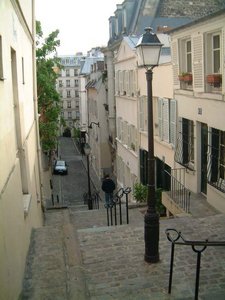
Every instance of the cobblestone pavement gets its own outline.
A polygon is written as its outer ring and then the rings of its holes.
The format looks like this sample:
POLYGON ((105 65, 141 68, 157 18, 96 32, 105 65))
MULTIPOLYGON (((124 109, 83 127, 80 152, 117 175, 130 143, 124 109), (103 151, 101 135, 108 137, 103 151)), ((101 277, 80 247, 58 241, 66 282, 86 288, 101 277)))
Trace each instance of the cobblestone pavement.
MULTIPOLYGON (((175 228, 182 233, 187 240, 225 240, 225 217, 207 205, 206 209, 207 213, 204 217, 204 202, 201 201, 201 217, 188 215, 174 218, 160 220, 160 262, 156 264, 147 264, 144 260, 144 226, 143 213, 137 208, 129 210, 130 224, 118 226, 107 226, 106 217, 106 212, 102 205, 100 210, 78 210, 75 203, 67 209, 61 210, 57 209, 47 211, 45 215, 45 226, 33 231, 27 263, 24 281, 24 287, 21 299, 47 300, 68 299, 83 300, 87 299, 96 300, 127 300, 159 300, 163 299, 167 300, 176 299, 184 300, 194 299, 195 287, 195 278, 197 255, 190 246, 175 246, 174 272, 171 296, 167 293, 169 278, 170 257, 171 245, 165 234, 165 228, 175 228)), ((199 300, 225 300, 225 247, 208 247, 202 254, 199 291, 199 300)))

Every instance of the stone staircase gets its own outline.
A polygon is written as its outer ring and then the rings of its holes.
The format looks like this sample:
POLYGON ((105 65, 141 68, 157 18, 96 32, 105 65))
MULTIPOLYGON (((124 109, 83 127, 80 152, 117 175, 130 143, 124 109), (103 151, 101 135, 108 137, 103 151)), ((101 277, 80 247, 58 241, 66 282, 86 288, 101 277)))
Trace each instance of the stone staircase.
MULTIPOLYGON (((190 247, 177 247, 175 255, 175 267, 174 272, 172 294, 167 295, 169 273, 170 251, 171 244, 167 240, 165 233, 165 228, 175 228, 180 231, 189 239, 202 239, 206 238, 219 240, 223 239, 225 231, 225 220, 224 215, 218 214, 201 218, 193 218, 189 216, 160 220, 160 263, 150 265, 144 262, 144 229, 143 214, 137 209, 130 209, 130 224, 119 226, 105 226, 105 210, 79 211, 72 208, 61 210, 51 210, 46 213, 45 227, 33 231, 24 282, 24 289, 21 299, 42 300, 46 299, 105 300, 111 299, 116 300, 145 300, 149 299, 153 300, 194 299, 195 277, 196 255, 190 247)), ((203 256, 201 268, 201 275, 199 299, 209 300, 211 299, 224 300, 225 283, 225 249, 210 247, 203 256)))

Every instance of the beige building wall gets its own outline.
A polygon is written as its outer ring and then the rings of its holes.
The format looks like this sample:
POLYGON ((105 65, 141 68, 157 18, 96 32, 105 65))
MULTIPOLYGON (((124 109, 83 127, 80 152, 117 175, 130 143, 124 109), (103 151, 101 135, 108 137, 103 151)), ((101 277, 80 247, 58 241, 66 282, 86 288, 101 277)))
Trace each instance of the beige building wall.
POLYGON ((32 228, 38 227, 42 225, 42 209, 41 207, 42 195, 40 187, 40 181, 39 147, 37 135, 37 119, 35 91, 35 70, 33 62, 34 49, 33 14, 33 2, 24 0, 19 2, 4 0, 0 2, 0 97, 0 159, 1 163, 0 176, 0 292, 0 299, 17 299, 21 291, 27 253, 28 251, 32 228))
MULTIPOLYGON (((115 76, 116 80, 115 87, 116 109, 117 137, 117 181, 118 187, 129 187, 133 188, 134 183, 136 182, 139 175, 138 150, 139 137, 138 134, 138 123, 137 78, 137 72, 136 55, 134 47, 129 46, 131 42, 129 37, 126 37, 121 43, 116 57, 115 58, 115 76)), ((130 200, 132 200, 132 192, 129 196, 130 200)))
MULTIPOLYGON (((152 83, 153 101, 153 107, 154 115, 153 113, 154 122, 153 120, 154 126, 154 152, 156 157, 163 161, 172 168, 176 167, 175 166, 174 159, 174 148, 171 144, 161 140, 159 136, 158 111, 157 102, 158 98, 162 98, 173 99, 173 88, 172 73, 173 75, 172 64, 169 62, 163 63, 153 69, 153 79, 152 83)), ((147 85, 146 78, 145 69, 139 69, 138 74, 138 87, 140 91, 140 95, 147 97, 147 85)), ((140 148, 147 150, 148 146, 148 140, 147 131, 140 130, 140 148)), ((146 122, 147 120, 147 113, 146 115, 146 122)))

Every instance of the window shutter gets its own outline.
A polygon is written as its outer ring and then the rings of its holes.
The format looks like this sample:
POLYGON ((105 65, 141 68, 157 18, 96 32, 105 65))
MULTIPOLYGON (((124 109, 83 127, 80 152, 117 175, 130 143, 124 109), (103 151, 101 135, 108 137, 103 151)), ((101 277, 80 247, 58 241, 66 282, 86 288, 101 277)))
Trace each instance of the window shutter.
POLYGON ((126 87, 125 92, 126 90, 126 95, 130 96, 130 80, 129 79, 130 75, 130 71, 128 69, 126 72, 126 87))
POLYGON ((173 70, 173 81, 175 90, 180 88, 180 83, 178 78, 179 72, 179 65, 178 60, 179 62, 178 53, 178 44, 176 40, 171 42, 171 54, 173 70))
POLYGON ((162 120, 163 128, 162 127, 163 134, 163 140, 169 143, 169 99, 167 99, 163 98, 163 105, 162 109, 163 115, 162 113, 163 122, 162 120))
POLYGON ((119 71, 116 71, 115 76, 115 94, 118 95, 119 87, 119 71))
POLYGON ((162 140, 163 136, 162 135, 162 126, 163 128, 162 119, 162 110, 163 100, 162 98, 158 98, 158 134, 161 140, 162 140))
POLYGON ((176 140, 176 100, 172 99, 170 101, 170 142, 175 148, 176 140))
POLYGON ((203 92, 204 90, 204 80, 203 61, 203 35, 201 34, 200 36, 200 34, 194 37, 193 38, 193 77, 194 89, 199 92, 203 92))
POLYGON ((132 125, 128 125, 127 136, 127 144, 129 148, 131 148, 132 136, 132 125))
POLYGON ((182 128, 182 119, 180 116, 178 119, 178 134, 176 142, 176 147, 174 160, 177 162, 182 164, 183 162, 183 145, 182 128))
POLYGON ((143 112, 144 108, 143 101, 143 97, 142 97, 140 98, 139 99, 139 112, 140 122, 139 127, 140 125, 140 130, 144 130, 144 110, 143 112))
POLYGON ((119 90, 121 96, 123 92, 123 71, 119 71, 119 90))
POLYGON ((130 92, 130 96, 134 97, 135 93, 134 88, 134 71, 132 70, 128 71, 130 72, 129 81, 130 92))

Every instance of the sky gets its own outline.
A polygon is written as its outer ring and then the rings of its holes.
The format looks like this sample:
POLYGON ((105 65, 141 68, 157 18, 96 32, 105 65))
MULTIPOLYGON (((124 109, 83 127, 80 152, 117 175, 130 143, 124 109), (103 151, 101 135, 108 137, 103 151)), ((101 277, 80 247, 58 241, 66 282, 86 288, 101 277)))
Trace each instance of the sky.
POLYGON ((124 0, 44 0, 35 0, 36 20, 41 21, 42 30, 45 36, 57 29, 60 31, 58 36, 60 40, 61 46, 57 49, 58 55, 68 55, 75 54, 78 52, 82 52, 85 54, 94 47, 100 46, 106 46, 109 39, 109 17, 113 15, 116 9, 116 4, 121 4, 124 0))

